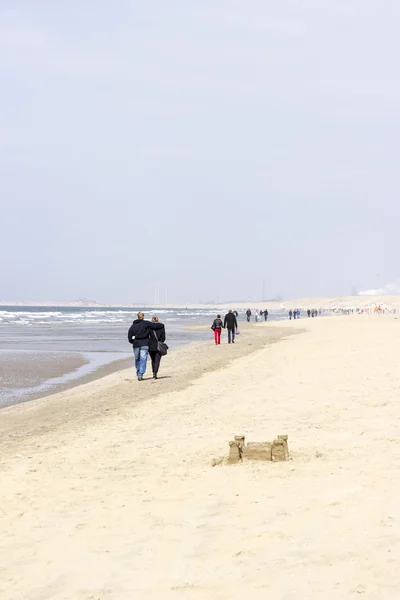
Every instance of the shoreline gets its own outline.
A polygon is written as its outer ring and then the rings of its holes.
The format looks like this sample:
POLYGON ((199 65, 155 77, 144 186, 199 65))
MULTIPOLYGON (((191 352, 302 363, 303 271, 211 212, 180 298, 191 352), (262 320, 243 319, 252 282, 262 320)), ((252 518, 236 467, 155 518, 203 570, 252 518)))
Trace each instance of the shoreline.
MULTIPOLYGON (((79 371, 81 367, 90 367, 90 361, 82 359, 82 364, 72 371, 68 371, 61 376, 66 380, 60 383, 54 383, 53 378, 46 380, 46 390, 28 392, 22 397, 7 403, 0 403, 0 415, 4 409, 38 400, 64 392, 68 391, 85 384, 102 379, 108 375, 127 369, 132 361, 129 357, 117 360, 91 368, 88 372, 81 375, 76 375, 76 371, 79 371)), ((75 352, 79 356, 83 356, 88 353, 75 352)))
MULTIPOLYGON (((79 330, 79 326, 72 332, 62 325, 64 331, 60 338, 54 343, 58 333, 56 329, 37 327, 28 328, 29 338, 22 343, 12 324, 7 330, 0 331, 5 341, 0 348, 0 411, 7 407, 52 395, 101 378, 109 374, 128 368, 134 361, 131 345, 125 340, 128 326, 121 328, 120 323, 116 328, 111 324, 108 329, 98 330, 92 327, 88 330, 79 330), (67 333, 66 344, 62 343, 64 333, 67 333), (125 345, 126 350, 120 349, 125 345)), ((205 339, 204 333, 193 332, 182 324, 173 323, 168 328, 168 339, 170 351, 195 341, 205 339)))
POLYGON ((85 420, 90 421, 131 406, 131 400, 141 402, 163 393, 176 391, 189 387, 196 378, 224 367, 236 359, 244 357, 284 338, 304 330, 291 327, 279 327, 280 322, 274 322, 277 326, 266 324, 243 324, 239 341, 234 345, 227 345, 225 336, 221 341, 221 346, 215 347, 210 335, 210 341, 193 342, 176 348, 162 359, 159 379, 155 382, 149 375, 149 361, 144 382, 138 383, 132 362, 130 366, 78 384, 56 393, 51 393, 26 402, 6 406, 0 410, 0 447, 7 445, 7 441, 20 439, 50 431, 57 427, 68 428, 85 420), (107 395, 118 389, 118 403, 107 395))

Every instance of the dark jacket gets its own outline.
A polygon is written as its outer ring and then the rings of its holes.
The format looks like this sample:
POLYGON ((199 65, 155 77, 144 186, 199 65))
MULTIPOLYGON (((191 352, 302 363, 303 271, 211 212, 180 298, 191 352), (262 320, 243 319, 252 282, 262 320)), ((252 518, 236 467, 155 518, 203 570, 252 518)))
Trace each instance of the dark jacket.
POLYGON ((224 322, 224 329, 226 326, 229 330, 233 330, 237 328, 237 320, 234 314, 232 313, 228 313, 225 315, 224 322))
POLYGON ((152 330, 158 330, 163 329, 164 325, 160 323, 154 323, 144 320, 136 319, 133 323, 130 328, 128 332, 128 337, 129 343, 132 343, 133 347, 140 347, 149 345, 149 338, 152 330))
POLYGON ((151 331, 149 339, 149 351, 152 352, 156 352, 158 351, 158 347, 157 345, 158 341, 163 342, 165 342, 166 338, 165 327, 161 324, 162 325, 162 329, 155 331, 151 331), (159 340, 156 339, 155 335, 155 333, 158 339, 159 340))
POLYGON ((223 323, 221 319, 216 318, 213 322, 212 329, 222 329, 223 325, 223 323))

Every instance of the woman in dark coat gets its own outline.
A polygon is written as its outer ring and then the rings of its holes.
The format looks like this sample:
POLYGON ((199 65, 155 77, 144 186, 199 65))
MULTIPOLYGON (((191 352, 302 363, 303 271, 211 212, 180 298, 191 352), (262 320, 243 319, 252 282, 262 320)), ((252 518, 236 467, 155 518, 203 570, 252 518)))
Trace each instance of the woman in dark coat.
MULTIPOLYGON (((162 329, 156 331, 152 331, 150 335, 149 342, 149 352, 151 359, 152 364, 153 378, 156 379, 158 378, 158 373, 161 359, 161 355, 158 349, 158 342, 165 342, 166 338, 165 328, 163 325, 162 329)), ((152 323, 159 323, 159 320, 157 316, 152 316, 152 323)))
POLYGON ((214 337, 215 343, 216 345, 220 345, 220 343, 221 331, 224 326, 220 315, 218 314, 216 319, 214 320, 212 325, 211 328, 214 332, 214 337))

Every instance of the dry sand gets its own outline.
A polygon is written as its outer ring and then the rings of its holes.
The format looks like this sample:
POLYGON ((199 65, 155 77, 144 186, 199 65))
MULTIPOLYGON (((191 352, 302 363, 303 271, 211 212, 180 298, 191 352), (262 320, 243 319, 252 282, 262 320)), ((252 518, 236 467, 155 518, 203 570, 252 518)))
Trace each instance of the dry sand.
POLYGON ((199 345, 175 353, 164 366, 164 373, 172 378, 153 382, 126 381, 127 373, 118 373, 58 396, 0 411, 1 452, 0 555, 0 599, 5 600, 94 600, 171 599, 193 600, 264 599, 399 599, 400 521, 398 506, 400 358, 400 321, 391 316, 356 316, 260 325, 244 329, 239 343, 220 347, 199 345), (248 441, 263 441, 287 432, 292 460, 286 463, 256 463, 211 467, 211 460, 228 454, 228 442, 235 433, 245 433, 248 441), (283 330, 289 335, 275 344, 265 345, 264 333, 279 339, 283 330), (186 375, 191 364, 190 386, 181 375, 182 368, 186 375), (230 353, 237 358, 243 350, 248 354, 228 363, 230 353), (300 335, 290 335, 293 329, 307 330, 300 335), (217 369, 208 372, 217 355, 217 369))
POLYGON ((378 305, 383 305, 390 309, 395 308, 400 309, 400 295, 364 295, 360 296, 321 297, 311 297, 274 301, 264 301, 237 302, 225 304, 227 308, 237 308, 237 310, 243 310, 247 308, 256 309, 281 310, 283 306, 285 311, 291 309, 298 308, 302 310, 313 309, 313 308, 331 310, 335 308, 372 308, 378 305))

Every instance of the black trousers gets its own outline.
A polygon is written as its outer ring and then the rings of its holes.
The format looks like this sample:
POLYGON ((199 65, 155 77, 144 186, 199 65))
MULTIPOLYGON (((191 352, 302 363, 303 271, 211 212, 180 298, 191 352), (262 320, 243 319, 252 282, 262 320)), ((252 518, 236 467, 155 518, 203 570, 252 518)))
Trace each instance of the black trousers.
POLYGON ((160 366, 161 356, 160 352, 150 350, 149 353, 151 358, 153 375, 157 375, 160 366))

